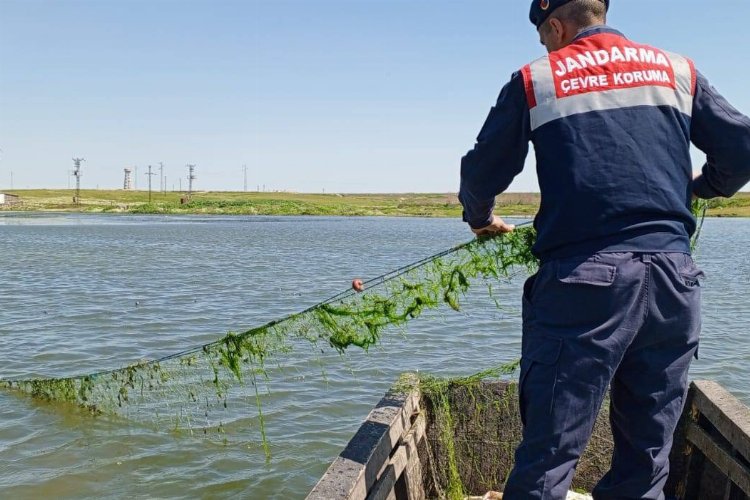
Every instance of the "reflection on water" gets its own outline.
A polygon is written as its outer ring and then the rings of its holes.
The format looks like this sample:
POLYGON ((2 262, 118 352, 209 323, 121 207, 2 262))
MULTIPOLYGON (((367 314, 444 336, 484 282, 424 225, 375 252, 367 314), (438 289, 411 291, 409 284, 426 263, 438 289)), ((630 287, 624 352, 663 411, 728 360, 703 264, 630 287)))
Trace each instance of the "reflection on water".
MULTIPOLYGON (((22 214, 2 214, 0 223, 0 377, 58 376, 115 367, 145 358, 162 356, 302 309, 349 286, 353 277, 372 277, 471 238, 460 221, 435 219, 157 216, 22 214)), ((352 351, 345 356, 299 351, 271 371, 270 394, 264 395, 264 409, 274 459, 265 464, 259 440, 254 399, 247 393, 245 418, 229 423, 228 443, 109 418, 92 418, 72 408, 50 405, 0 393, 0 488, 8 498, 72 497, 167 497, 228 496, 239 493, 256 498, 298 498, 305 494, 349 438, 372 406, 400 372, 418 370, 450 375, 465 374, 518 357, 520 348, 520 277, 497 290, 503 307, 498 311, 484 293, 474 294, 462 313, 432 312, 411 325, 408 336, 392 335, 371 352, 352 351)), ((693 376, 717 380, 749 404, 750 391, 745 381, 750 373, 750 342, 744 329, 750 322, 750 258, 750 220, 707 220, 697 260, 708 276, 704 288, 704 327, 700 361, 693 364, 693 376)))

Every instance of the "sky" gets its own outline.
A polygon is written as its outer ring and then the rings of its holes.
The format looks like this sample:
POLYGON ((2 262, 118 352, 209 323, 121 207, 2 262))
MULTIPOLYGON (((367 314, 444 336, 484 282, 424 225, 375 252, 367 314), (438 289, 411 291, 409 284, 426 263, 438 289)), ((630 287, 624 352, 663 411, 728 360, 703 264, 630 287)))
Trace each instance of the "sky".
MULTIPOLYGON (((83 157, 81 188, 122 188, 124 168, 137 169, 136 187, 146 189, 148 165, 163 163, 167 189, 186 188, 187 164, 196 164, 194 190, 243 190, 246 166, 248 190, 323 192, 454 192, 458 190, 460 158, 470 149, 489 110, 512 73, 545 52, 528 17, 528 0, 185 0, 0 0, 0 189, 21 188, 65 188, 74 184, 72 157, 83 157)), ((722 94, 741 111, 750 114, 750 56, 746 51, 750 3, 746 0, 612 0, 608 22, 632 39, 689 56, 722 94)), ((538 191, 532 154, 509 191, 538 191)), ((697 149, 692 156, 697 169, 704 159, 697 149)))

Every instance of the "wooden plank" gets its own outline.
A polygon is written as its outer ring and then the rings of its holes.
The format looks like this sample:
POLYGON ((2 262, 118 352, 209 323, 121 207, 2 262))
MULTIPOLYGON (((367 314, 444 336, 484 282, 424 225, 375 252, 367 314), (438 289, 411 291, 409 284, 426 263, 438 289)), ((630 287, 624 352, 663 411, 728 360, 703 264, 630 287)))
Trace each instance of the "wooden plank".
POLYGON ((386 468, 393 450, 406 430, 411 426, 411 417, 419 403, 418 391, 414 389, 407 394, 392 392, 388 393, 376 406, 340 455, 336 458, 327 471, 307 497, 308 500, 329 500, 340 499, 363 500, 386 468))
POLYGON ((404 439, 408 453, 408 460, 403 474, 406 488, 406 495, 409 500, 424 500, 426 496, 425 494, 423 481, 422 466, 419 454, 419 445, 424 442, 426 431, 426 418, 424 413, 420 413, 404 439))
POLYGON ((426 429, 426 418, 424 413, 420 412, 406 436, 404 437, 404 441, 407 442, 416 449, 417 444, 425 437, 426 429))
POLYGON ((685 436, 686 446, 689 450, 689 455, 686 464, 684 479, 677 492, 677 497, 686 500, 700 500, 700 486, 704 471, 706 458, 702 451, 698 449, 696 445, 691 444, 687 439, 687 430, 692 423, 686 425, 685 436))
POLYGON ((710 381, 696 381, 692 384, 695 389, 693 404, 718 430, 746 460, 750 461, 750 409, 742 403, 717 383, 710 381))
POLYGON ((408 463, 403 476, 405 481, 406 497, 410 500, 426 500, 426 494, 424 485, 422 463, 418 454, 413 454, 408 463))
POLYGON ((390 461, 390 465, 393 466, 396 478, 400 477, 404 471, 408 463, 408 454, 406 446, 400 445, 396 450, 390 461))
POLYGON ((389 464, 386 468, 380 479, 378 481, 373 487, 370 493, 367 497, 367 500, 387 500, 393 494, 393 490, 398 476, 395 471, 394 465, 389 464))
POLYGON ((418 460, 417 449, 417 443, 418 439, 423 438, 426 427, 426 422, 423 414, 420 414, 415 421, 411 428, 407 430, 399 445, 391 457, 385 471, 370 492, 367 498, 369 500, 385 500, 391 495, 395 485, 398 480, 407 470, 411 461, 413 469, 413 461, 418 460))
POLYGON ((401 412, 397 416, 398 421, 391 424, 389 435, 389 439, 393 446, 394 447, 400 442, 403 435, 409 430, 412 425, 411 420, 413 414, 415 413, 419 403, 418 391, 413 391, 406 396, 401 412))
POLYGON ((412 426, 401 440, 401 444, 392 458, 391 462, 395 468, 397 478, 403 473, 412 457, 417 456, 417 442, 424 437, 426 426, 425 416, 421 413, 417 418, 412 426))
POLYGON ((734 483, 746 494, 750 496, 750 469, 742 464, 721 447, 702 429, 695 423, 690 423, 687 430, 687 439, 691 442, 712 462, 734 483))

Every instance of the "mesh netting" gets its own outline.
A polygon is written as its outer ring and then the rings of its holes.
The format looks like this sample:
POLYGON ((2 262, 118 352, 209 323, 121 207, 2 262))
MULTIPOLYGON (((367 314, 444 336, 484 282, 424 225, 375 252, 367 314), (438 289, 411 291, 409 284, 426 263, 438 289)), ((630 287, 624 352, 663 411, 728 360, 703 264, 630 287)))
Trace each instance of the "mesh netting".
MULTIPOLYGON (((231 420, 231 402, 253 398, 258 411, 263 442, 267 453, 262 416, 260 384, 266 381, 268 363, 280 360, 306 345, 315 349, 328 345, 342 353, 353 346, 366 350, 380 341, 382 335, 391 327, 400 328, 430 309, 460 310, 462 299, 473 283, 484 281, 491 297, 493 283, 500 279, 509 279, 516 270, 534 272, 539 262, 530 252, 537 234, 527 224, 519 225, 514 232, 494 237, 476 239, 365 282, 361 293, 350 289, 305 310, 241 333, 230 332, 216 341, 155 360, 144 361, 118 369, 71 377, 23 380, 0 380, 0 387, 24 393, 43 400, 73 404, 97 414, 109 414, 151 421, 162 427, 166 425, 176 429, 225 432, 223 423, 231 420)), ((695 202, 692 210, 702 221, 705 214, 705 202, 695 202)), ((694 246, 700 229, 692 240, 694 246)))
MULTIPOLYGON (((420 381, 422 400, 427 418, 426 444, 423 462, 426 475, 424 482, 429 498, 464 499, 468 494, 479 495, 491 490, 500 491, 514 465, 514 453, 522 437, 522 425, 519 409, 517 384, 499 381, 481 381, 479 376, 449 380, 430 378, 420 381)), ((588 445, 577 466, 572 486, 576 490, 591 491, 609 468, 613 445, 609 422, 609 404, 605 401, 600 410, 588 445)), ((499 373, 492 373, 492 377, 512 371, 513 365, 508 365, 499 373)))
POLYGON ((268 363, 277 362, 306 345, 318 348, 329 346, 342 353, 351 346, 367 349, 380 341, 382 335, 393 327, 400 328, 429 309, 459 310, 463 296, 474 282, 485 280, 492 295, 492 283, 511 276, 514 269, 535 270, 537 261, 530 251, 536 236, 532 228, 519 228, 515 232, 495 237, 477 239, 365 282, 361 293, 351 289, 298 313, 240 333, 231 332, 218 340, 159 359, 141 362, 114 370, 63 378, 0 381, 0 387, 23 392, 40 399, 77 405, 97 414, 111 414, 151 421, 170 428, 225 432, 223 424, 231 413, 232 402, 249 396, 256 401, 263 432, 260 384, 266 381, 268 363))

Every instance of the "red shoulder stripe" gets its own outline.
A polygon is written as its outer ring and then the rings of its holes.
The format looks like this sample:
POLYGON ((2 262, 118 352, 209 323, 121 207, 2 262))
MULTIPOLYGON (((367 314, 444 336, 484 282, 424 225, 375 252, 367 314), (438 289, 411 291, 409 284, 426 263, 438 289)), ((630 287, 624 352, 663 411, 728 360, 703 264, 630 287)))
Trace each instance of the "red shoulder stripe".
POLYGON ((533 82, 530 65, 525 65, 521 71, 524 82, 524 84, 528 106, 530 110, 531 109, 537 106, 536 98, 534 90, 533 82))
POLYGON ((691 93, 694 97, 695 96, 697 84, 697 73, 694 62, 690 59, 686 58, 690 68, 691 76, 691 93))

